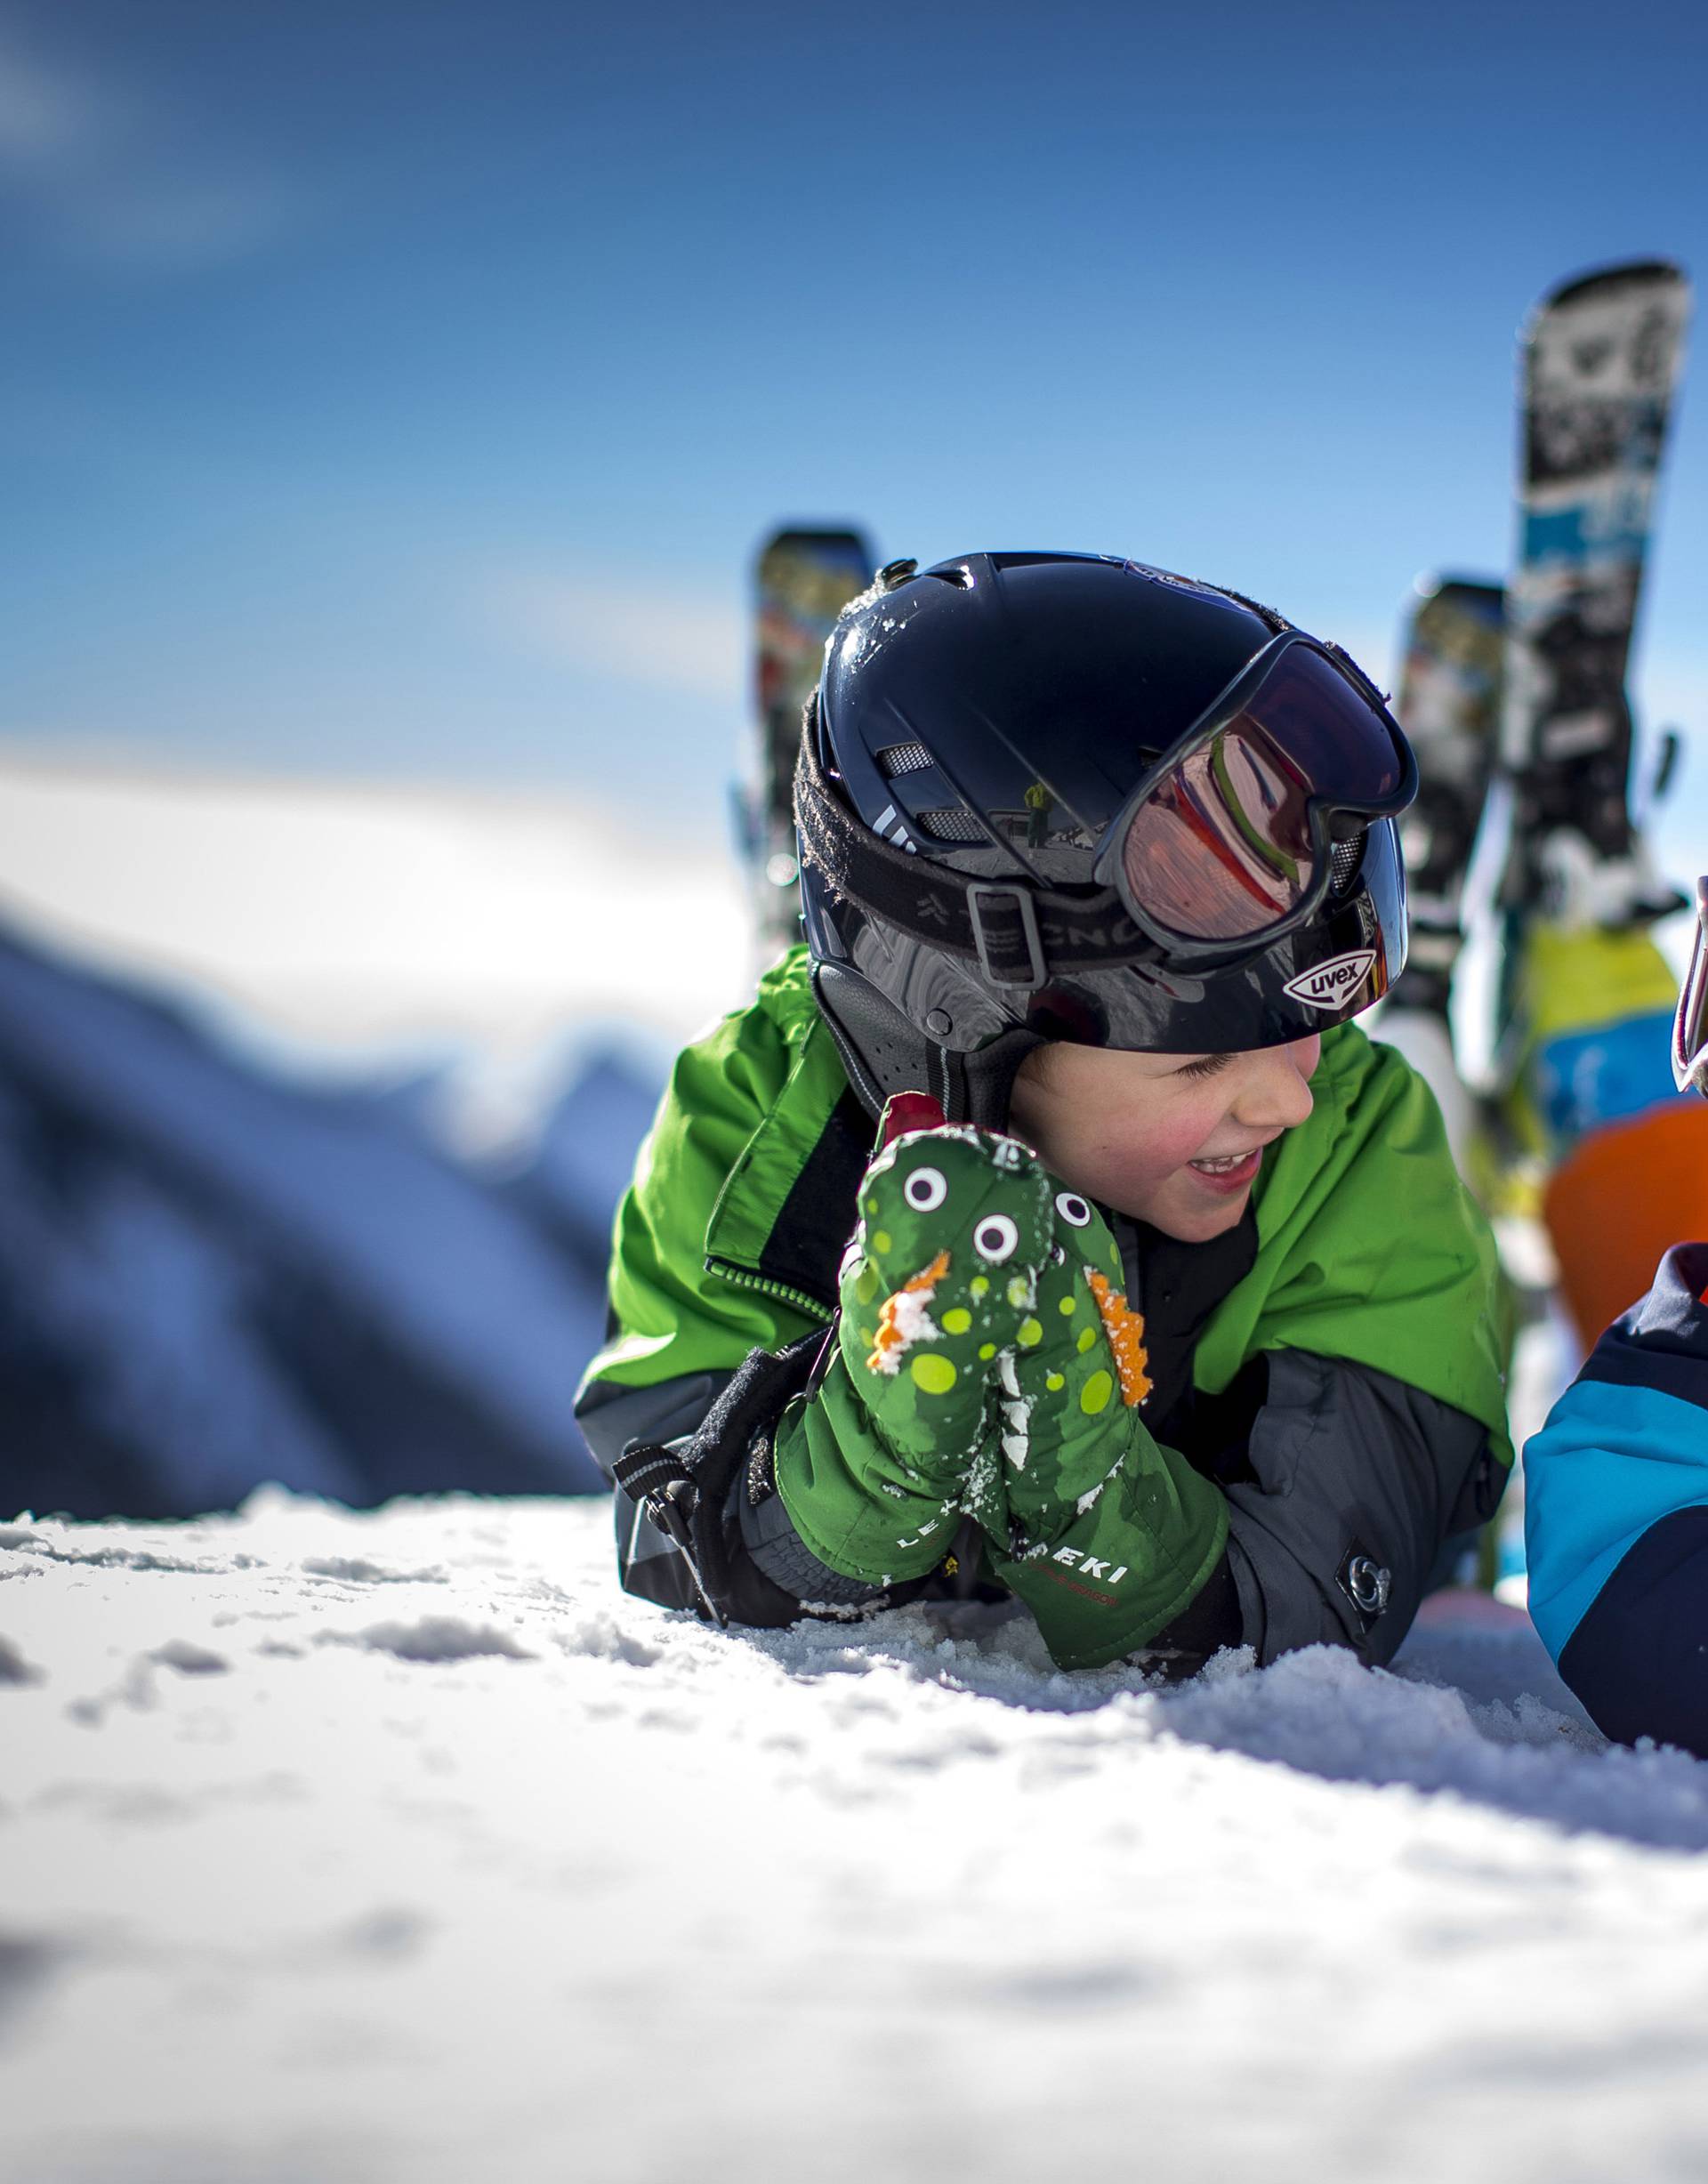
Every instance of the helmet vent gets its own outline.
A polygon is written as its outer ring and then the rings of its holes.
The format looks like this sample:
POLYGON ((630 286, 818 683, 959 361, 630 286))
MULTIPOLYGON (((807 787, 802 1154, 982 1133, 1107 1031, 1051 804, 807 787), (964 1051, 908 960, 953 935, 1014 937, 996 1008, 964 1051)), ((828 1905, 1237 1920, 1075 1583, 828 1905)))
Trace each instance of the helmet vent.
POLYGON ((877 753, 877 761, 886 778, 892 779, 929 768, 935 763, 931 754, 922 744, 914 741, 890 746, 877 753))
POLYGON ((936 839, 961 842, 987 842, 991 839, 989 829, 971 813, 960 806, 918 813, 917 823, 923 831, 936 839))
POLYGON ((1332 845, 1330 895, 1334 899, 1344 895, 1356 877, 1363 858, 1366 834, 1362 832, 1354 840, 1336 842, 1332 845))

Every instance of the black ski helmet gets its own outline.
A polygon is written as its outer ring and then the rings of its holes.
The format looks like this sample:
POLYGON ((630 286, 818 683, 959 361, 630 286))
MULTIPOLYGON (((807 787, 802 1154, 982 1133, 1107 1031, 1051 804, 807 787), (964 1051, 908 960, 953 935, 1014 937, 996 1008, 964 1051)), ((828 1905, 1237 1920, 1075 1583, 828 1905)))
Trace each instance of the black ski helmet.
MULTIPOLYGON (((1164 1053, 1241 1052, 1288 1043, 1352 1017, 1379 1000, 1403 967, 1406 932, 1403 867, 1393 816, 1415 793, 1415 762, 1380 695, 1348 657, 1241 595, 1112 556, 977 553, 932 566, 892 562, 838 620, 807 721, 796 789, 803 911, 816 995, 863 1102, 874 1112, 892 1092, 928 1090, 953 1118, 1003 1126, 1014 1076, 1028 1051, 1051 1039, 1164 1053), (1282 654, 1293 685, 1274 711, 1291 743, 1268 777, 1248 775, 1214 811, 1224 866, 1245 856, 1250 810, 1268 825, 1278 782, 1292 812, 1292 856, 1260 842, 1260 853, 1290 872, 1296 906, 1254 938, 1183 915, 1177 905, 1158 923, 1153 896, 1169 897, 1168 842, 1156 841, 1157 812, 1204 835, 1191 794, 1157 798, 1159 777, 1178 791, 1189 754, 1208 784, 1229 734, 1250 730, 1245 692, 1270 689, 1282 654), (1342 757, 1367 778, 1341 785, 1342 757), (1374 778, 1367 746, 1391 754, 1374 778)), ((1235 754, 1276 754, 1260 722, 1235 754)))

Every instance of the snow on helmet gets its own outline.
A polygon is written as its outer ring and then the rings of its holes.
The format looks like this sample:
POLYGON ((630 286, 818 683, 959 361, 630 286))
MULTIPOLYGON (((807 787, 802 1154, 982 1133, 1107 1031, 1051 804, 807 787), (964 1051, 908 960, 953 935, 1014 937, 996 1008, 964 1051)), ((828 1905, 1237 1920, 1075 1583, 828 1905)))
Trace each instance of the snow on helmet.
POLYGON ((894 1091, 926 1089, 954 1118, 1003 1124, 1014 1074, 1031 1048, 1051 1039, 1164 1053, 1241 1052, 1291 1042, 1353 1016, 1380 999, 1404 964, 1405 881, 1394 817, 1415 794, 1416 762, 1381 696, 1348 657, 1238 594, 1110 556, 1036 552, 970 555, 925 569, 893 562, 838 621, 808 720, 796 787, 805 924, 817 997, 862 1100, 875 1111, 894 1091))

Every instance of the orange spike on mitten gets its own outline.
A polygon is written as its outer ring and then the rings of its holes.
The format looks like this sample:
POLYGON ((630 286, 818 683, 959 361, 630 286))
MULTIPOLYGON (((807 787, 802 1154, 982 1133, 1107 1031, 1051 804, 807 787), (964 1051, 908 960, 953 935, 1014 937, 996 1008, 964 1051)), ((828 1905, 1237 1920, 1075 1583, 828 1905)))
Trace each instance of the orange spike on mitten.
POLYGON ((1142 1403, 1151 1391, 1152 1383, 1148 1374, 1148 1351, 1144 1342, 1144 1317, 1130 1310, 1124 1294, 1116 1292, 1106 1276, 1090 1267, 1085 1270, 1116 1362, 1124 1403, 1130 1406, 1142 1403))

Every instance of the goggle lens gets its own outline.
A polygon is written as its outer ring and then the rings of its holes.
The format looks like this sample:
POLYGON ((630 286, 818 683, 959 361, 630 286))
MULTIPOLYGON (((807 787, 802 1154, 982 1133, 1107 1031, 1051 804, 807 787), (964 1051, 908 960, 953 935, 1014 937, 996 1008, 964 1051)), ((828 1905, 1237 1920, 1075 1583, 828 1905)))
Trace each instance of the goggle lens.
POLYGON ((1179 756, 1138 804, 1122 841, 1121 859, 1128 893, 1168 931, 1194 940, 1232 940, 1261 934, 1298 908, 1309 892, 1319 860, 1310 820, 1311 802, 1323 797, 1353 810, 1386 803, 1400 790, 1403 757, 1385 719, 1332 663, 1308 645, 1289 644, 1235 715, 1210 729, 1179 756))

